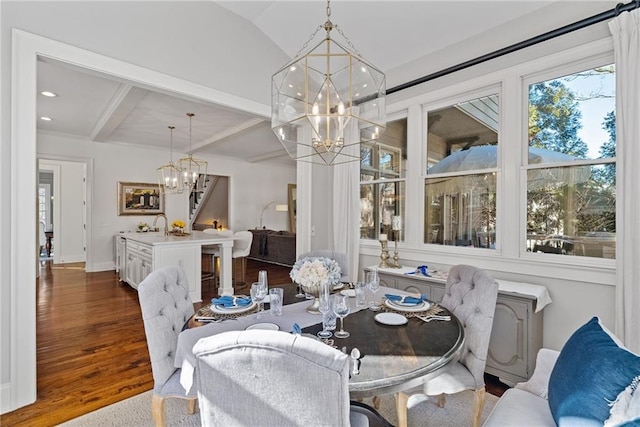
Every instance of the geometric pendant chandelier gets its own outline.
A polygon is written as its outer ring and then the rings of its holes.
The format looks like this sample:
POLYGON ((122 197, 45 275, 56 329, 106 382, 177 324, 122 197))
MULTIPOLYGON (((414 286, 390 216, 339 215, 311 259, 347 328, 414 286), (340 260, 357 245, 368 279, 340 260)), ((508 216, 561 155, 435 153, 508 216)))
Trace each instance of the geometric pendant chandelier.
POLYGON ((208 163, 207 161, 194 158, 191 153, 192 135, 192 118, 196 114, 192 113, 185 114, 189 117, 189 152, 188 156, 179 160, 177 166, 181 173, 183 186, 186 191, 195 192, 204 192, 205 184, 207 177, 207 169, 208 163))
POLYGON ((167 126, 170 130, 170 162, 158 168, 158 183, 160 188, 160 192, 165 194, 182 193, 184 189, 180 169, 174 164, 172 155, 173 135, 174 126, 167 126))
POLYGON ((386 127, 386 81, 384 73, 363 59, 338 26, 330 22, 331 8, 327 1, 327 21, 318 27, 295 57, 272 76, 272 130, 285 149, 294 160, 326 165, 331 165, 360 160, 360 143, 377 140, 386 127), (324 40, 304 51, 315 36, 322 28, 327 32, 324 40), (331 32, 335 28, 353 51, 332 39, 331 32))

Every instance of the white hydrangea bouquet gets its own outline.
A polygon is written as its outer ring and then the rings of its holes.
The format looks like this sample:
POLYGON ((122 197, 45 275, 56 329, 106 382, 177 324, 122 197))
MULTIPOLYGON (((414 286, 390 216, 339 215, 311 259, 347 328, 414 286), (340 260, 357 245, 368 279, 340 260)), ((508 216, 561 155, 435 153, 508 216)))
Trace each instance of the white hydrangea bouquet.
POLYGON ((306 257, 299 260, 294 264, 290 274, 292 280, 300 285, 304 291, 315 297, 314 303, 306 310, 313 313, 318 312, 318 298, 321 286, 324 282, 333 285, 339 283, 341 276, 341 269, 336 261, 325 257, 306 257))

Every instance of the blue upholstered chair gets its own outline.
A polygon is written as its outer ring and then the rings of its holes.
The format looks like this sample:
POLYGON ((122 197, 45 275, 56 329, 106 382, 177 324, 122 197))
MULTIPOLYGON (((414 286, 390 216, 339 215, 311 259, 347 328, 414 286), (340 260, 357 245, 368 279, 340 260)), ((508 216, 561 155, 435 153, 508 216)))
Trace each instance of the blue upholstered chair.
POLYGON ((188 293, 188 284, 186 274, 182 268, 172 266, 159 269, 152 272, 141 282, 138 288, 138 294, 149 352, 154 383, 152 402, 152 415, 156 426, 162 426, 166 425, 164 406, 164 398, 180 398, 188 400, 188 412, 192 415, 195 411, 197 392, 193 389, 188 394, 179 382, 180 370, 174 367, 174 357, 177 346, 178 335, 183 329, 187 321, 194 313, 193 304, 188 293))
POLYGON ((459 360, 440 375, 426 382, 421 389, 397 394, 396 399, 398 418, 398 426, 407 425, 407 402, 409 394, 417 392, 430 396, 438 396, 438 406, 444 407, 446 394, 453 394, 467 390, 473 390, 475 394, 472 421, 474 427, 479 427, 485 398, 485 389, 484 374, 498 291, 498 283, 481 269, 467 265, 459 265, 451 268, 448 275, 444 296, 440 304, 454 314, 461 322, 465 330, 465 345, 459 360))
POLYGON ((376 411, 365 405, 355 403, 352 409, 349 399, 349 356, 312 338, 279 331, 244 330, 227 332, 200 339, 193 349, 196 359, 196 383, 202 426, 321 426, 386 427, 390 425, 376 411))

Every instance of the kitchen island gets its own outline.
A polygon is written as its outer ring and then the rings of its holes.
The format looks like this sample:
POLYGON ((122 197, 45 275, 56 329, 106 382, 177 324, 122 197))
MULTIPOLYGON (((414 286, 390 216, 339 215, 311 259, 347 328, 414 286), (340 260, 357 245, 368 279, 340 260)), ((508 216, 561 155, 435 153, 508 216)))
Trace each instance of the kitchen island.
POLYGON ((220 286, 218 291, 220 295, 233 295, 232 274, 232 257, 233 237, 205 233, 201 231, 193 231, 190 235, 182 236, 170 235, 166 236, 162 233, 142 233, 136 232, 120 233, 115 236, 116 258, 116 269, 120 275, 120 280, 126 282, 136 289, 140 282, 152 271, 165 266, 178 266, 183 268, 186 272, 189 284, 189 294, 193 302, 198 302, 202 300, 201 284, 201 254, 203 246, 216 245, 220 246, 220 286))

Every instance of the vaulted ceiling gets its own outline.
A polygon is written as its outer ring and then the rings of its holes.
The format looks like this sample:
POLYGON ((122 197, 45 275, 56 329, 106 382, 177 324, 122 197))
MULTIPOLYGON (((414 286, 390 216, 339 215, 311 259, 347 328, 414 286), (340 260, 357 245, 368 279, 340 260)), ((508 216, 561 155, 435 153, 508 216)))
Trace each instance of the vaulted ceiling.
MULTIPOLYGON (((169 142, 169 125, 174 125, 174 151, 212 154, 255 162, 266 161, 287 163, 291 162, 270 130, 270 119, 169 93, 161 93, 124 81, 45 58, 38 63, 38 91, 48 90, 59 94, 54 99, 38 95, 38 117, 51 117, 51 121, 38 120, 38 129, 42 131, 74 135, 98 142, 121 144, 133 144, 167 150, 169 142), (187 112, 194 112, 190 142, 187 112)), ((519 19, 540 16, 554 1, 351 1, 344 0, 331 2, 331 19, 365 58, 385 72, 392 72, 417 59, 465 41, 519 19)), ((326 2, 309 0, 305 1, 220 1, 216 3, 246 19, 292 58, 326 18, 326 2)), ((469 52, 471 58, 476 52, 469 52)))

